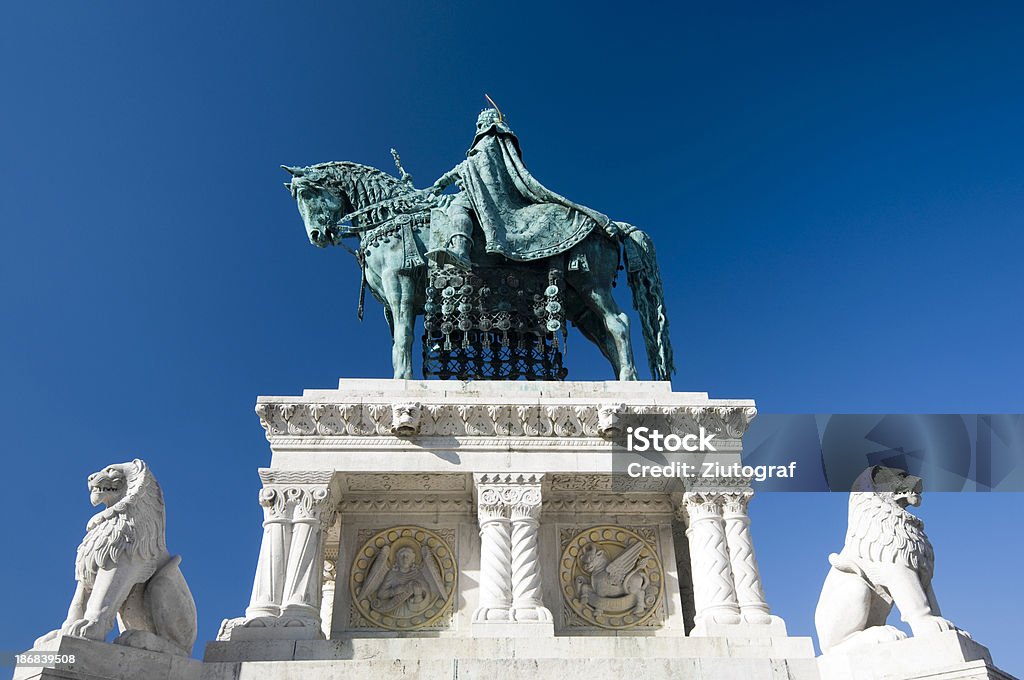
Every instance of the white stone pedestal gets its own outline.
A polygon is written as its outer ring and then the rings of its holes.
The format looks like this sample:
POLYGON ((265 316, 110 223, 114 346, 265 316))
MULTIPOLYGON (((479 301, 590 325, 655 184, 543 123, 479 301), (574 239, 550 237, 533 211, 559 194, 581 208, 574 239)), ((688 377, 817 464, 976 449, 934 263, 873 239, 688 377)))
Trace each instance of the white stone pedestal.
POLYGON ((990 654, 986 647, 955 631, 866 646, 846 652, 833 652, 819 657, 818 664, 822 680, 1015 680, 1012 676, 993 666, 990 654))
POLYGON ((337 389, 305 391, 301 396, 259 397, 256 409, 272 450, 271 466, 260 470, 264 523, 252 597, 243 617, 229 621, 204 653, 204 679, 359 678, 547 678, 563 680, 628 677, 722 680, 819 680, 811 639, 788 637, 783 620, 772 616, 761 585, 747 505, 753 496, 747 479, 688 479, 624 474, 629 463, 650 464, 659 458, 627 453, 612 440, 631 426, 655 422, 664 435, 712 434, 715 451, 666 453, 665 460, 693 465, 711 461, 725 468, 741 461, 742 437, 756 413, 753 401, 710 399, 706 393, 673 392, 668 382, 481 382, 342 380, 337 389), (326 560, 324 583, 312 579, 326 560))
POLYGON ((67 660, 59 663, 16 667, 13 680, 48 680, 52 679, 73 680, 202 680, 203 665, 200 661, 187 657, 136 649, 127 646, 70 637, 62 636, 26 652, 57 655, 67 660))

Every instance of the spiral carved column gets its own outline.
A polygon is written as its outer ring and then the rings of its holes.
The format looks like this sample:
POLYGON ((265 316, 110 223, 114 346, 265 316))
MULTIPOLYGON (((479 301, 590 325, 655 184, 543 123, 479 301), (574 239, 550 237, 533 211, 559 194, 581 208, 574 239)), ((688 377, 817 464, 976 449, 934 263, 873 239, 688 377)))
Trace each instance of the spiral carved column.
POLYGON ((478 494, 478 515, 480 524, 481 556, 479 585, 480 589, 480 598, 478 607, 474 614, 474 621, 509 621, 512 601, 511 581, 512 577, 510 520, 505 516, 505 509, 503 501, 498 490, 490 488, 481 488, 478 494))
POLYGON ((769 623, 771 620, 769 607, 766 601, 753 546, 747 507, 753 495, 751 490, 724 493, 723 517, 730 561, 734 579, 736 596, 743 620, 749 623, 769 623))
POLYGON ((551 613, 543 604, 538 540, 542 474, 476 474, 474 480, 477 488, 478 510, 481 531, 480 602, 474 616, 474 623, 508 622, 514 625, 490 632, 480 629, 475 634, 486 635, 553 634, 551 613))
POLYGON ((543 605, 538 541, 539 519, 541 508, 541 491, 539 483, 524 490, 516 503, 511 506, 510 513, 512 528, 512 576, 513 598, 513 618, 518 621, 552 621, 551 612, 543 605))
POLYGON ((687 532, 690 551, 696 615, 695 620, 697 630, 704 623, 732 624, 741 622, 736 595, 723 518, 723 494, 716 492, 687 492, 684 496, 685 511, 689 521, 687 532))

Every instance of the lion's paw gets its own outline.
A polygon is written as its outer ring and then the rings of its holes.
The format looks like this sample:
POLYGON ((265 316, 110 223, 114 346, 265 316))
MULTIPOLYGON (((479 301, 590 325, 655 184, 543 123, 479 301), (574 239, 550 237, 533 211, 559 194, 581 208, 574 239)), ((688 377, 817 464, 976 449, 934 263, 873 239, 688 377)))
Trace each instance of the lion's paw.
POLYGON ((861 641, 870 644, 876 644, 907 639, 907 634, 903 631, 893 626, 887 625, 868 627, 866 630, 859 634, 861 637, 861 641))
POLYGON ((954 631, 958 630, 954 624, 945 618, 937 616, 925 616, 909 621, 915 637, 922 636, 931 635, 947 631, 954 631))
POLYGON ((904 631, 889 625, 868 627, 864 630, 856 632, 840 643, 832 646, 827 652, 846 652, 883 643, 899 641, 908 637, 904 631))
POLYGON ((62 627, 61 632, 65 635, 72 637, 100 640, 104 638, 106 632, 99 621, 82 618, 66 624, 62 627))

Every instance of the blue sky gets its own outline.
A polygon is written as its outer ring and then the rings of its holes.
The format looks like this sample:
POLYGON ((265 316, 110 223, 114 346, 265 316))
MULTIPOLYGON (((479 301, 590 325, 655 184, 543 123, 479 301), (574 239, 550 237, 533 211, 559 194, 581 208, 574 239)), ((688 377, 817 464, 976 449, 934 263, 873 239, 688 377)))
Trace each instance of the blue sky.
MULTIPOLYGON (((373 302, 362 325, 354 319, 358 271, 349 255, 310 247, 277 165, 346 159, 390 168, 389 146, 396 146, 421 187, 462 159, 486 91, 499 102, 519 136, 530 171, 557 192, 649 231, 659 247, 679 368, 674 386, 722 397, 752 397, 767 412, 1022 412, 1020 251, 1024 243, 1024 60, 1018 38, 1024 11, 1017 3, 684 3, 667 10, 613 3, 388 3, 207 3, 139 4, 42 2, 10 4, 1 27, 0 284, 5 295, 0 374, 9 515, 2 536, 13 558, 0 561, 0 593, 9 616, 0 621, 0 647, 22 648, 61 620, 71 593, 73 552, 90 513, 83 478, 108 462, 143 456, 167 490, 170 547, 181 554, 200 609, 200 641, 212 639, 221 618, 240 614, 247 601, 260 536, 256 470, 270 455, 252 408, 257 394, 294 394, 347 377, 389 376, 386 328, 373 302)), ((920 508, 939 553, 937 588, 947 614, 992 648, 997 664, 1021 674, 1024 659, 1010 625, 1023 591, 1013 572, 1022 550, 1007 538, 1022 510, 1020 495, 942 495, 920 508)), ((828 551, 838 548, 845 525, 845 499, 837 496, 763 494, 751 510, 769 598, 796 634, 807 634, 828 551)), ((573 379, 610 378, 603 361, 576 335, 567 362, 573 379)))

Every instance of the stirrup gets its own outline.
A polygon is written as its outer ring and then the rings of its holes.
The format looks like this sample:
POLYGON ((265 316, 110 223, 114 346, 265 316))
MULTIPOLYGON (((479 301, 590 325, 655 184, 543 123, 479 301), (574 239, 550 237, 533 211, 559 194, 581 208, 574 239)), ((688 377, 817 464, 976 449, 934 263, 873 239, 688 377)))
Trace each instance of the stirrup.
POLYGON ((463 270, 468 271, 472 270, 472 264, 469 260, 446 249, 438 249, 429 251, 424 255, 439 266, 448 265, 452 265, 463 270))

